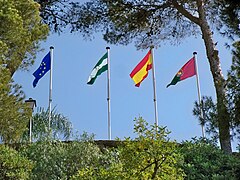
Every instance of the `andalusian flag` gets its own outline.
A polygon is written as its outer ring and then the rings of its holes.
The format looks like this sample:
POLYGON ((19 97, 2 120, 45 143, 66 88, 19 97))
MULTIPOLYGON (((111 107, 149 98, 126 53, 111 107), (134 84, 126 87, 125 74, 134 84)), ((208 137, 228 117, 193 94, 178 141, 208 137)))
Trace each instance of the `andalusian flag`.
POLYGON ((133 80, 135 84, 136 87, 139 87, 142 81, 146 78, 148 74, 148 70, 152 69, 152 57, 151 50, 149 50, 149 52, 147 54, 141 61, 133 70, 130 75, 130 76, 133 80))
POLYGON ((97 63, 93 69, 89 77, 87 84, 92 85, 95 81, 97 77, 98 76, 104 72, 104 71, 108 70, 108 62, 107 64, 108 53, 105 53, 102 57, 97 63))
POLYGON ((168 88, 170 85, 174 85, 178 83, 178 82, 190 77, 194 76, 195 74, 196 76, 195 60, 194 56, 193 58, 190 59, 177 73, 173 79, 170 84, 167 85, 168 88))

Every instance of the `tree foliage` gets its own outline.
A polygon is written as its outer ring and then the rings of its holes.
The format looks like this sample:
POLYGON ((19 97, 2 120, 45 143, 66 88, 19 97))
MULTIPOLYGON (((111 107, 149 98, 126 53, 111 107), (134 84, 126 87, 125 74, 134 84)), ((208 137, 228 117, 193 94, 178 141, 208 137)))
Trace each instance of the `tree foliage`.
MULTIPOLYGON (((110 0, 90 0, 85 3, 68 0, 53 0, 49 1, 41 0, 34 0, 41 5, 41 16, 44 22, 50 26, 51 30, 58 32, 62 32, 64 28, 70 28, 70 32, 80 32, 86 37, 93 35, 93 32, 103 32, 105 41, 115 44, 123 44, 125 45, 135 40, 137 47, 142 48, 147 48, 151 45, 159 46, 162 40, 169 40, 174 44, 178 43, 183 38, 192 35, 197 35, 201 31, 197 28, 196 19, 187 19, 193 14, 195 14, 199 11, 196 9, 197 1, 188 1, 184 0, 178 1, 178 6, 174 1, 168 0, 154 0, 150 1, 142 0, 117 0, 113 2, 110 0)), ((216 0, 212 1, 208 0, 204 2, 207 18, 215 30, 232 39, 235 35, 239 35, 239 26, 240 6, 238 0, 216 0)))
POLYGON ((140 118, 135 120, 134 132, 138 135, 134 140, 129 139, 129 138, 124 141, 122 147, 120 147, 120 159, 124 164, 124 169, 129 176, 129 177, 134 177, 137 179, 181 179, 183 175, 183 171, 178 166, 181 160, 181 156, 177 150, 177 142, 171 142, 168 137, 169 132, 165 127, 149 126, 147 122, 140 118))
POLYGON ((69 16, 69 11, 72 11, 73 6, 71 4, 70 0, 47 0, 49 1, 43 0, 35 0, 35 2, 39 3, 40 7, 40 15, 42 19, 43 23, 47 24, 52 31, 60 33, 62 30, 71 24, 73 24, 73 22, 71 22, 71 16, 69 16))
POLYGON ((231 121, 235 131, 233 131, 233 135, 237 135, 240 144, 240 41, 233 43, 234 50, 233 48, 232 54, 233 52, 232 64, 229 72, 228 73, 228 82, 227 80, 228 92, 229 110, 231 114, 231 121))
POLYGON ((42 180, 43 179, 69 179, 71 175, 77 174, 78 169, 91 166, 97 164, 102 154, 98 146, 93 143, 91 136, 84 134, 80 140, 76 141, 69 142, 49 141, 43 141, 34 143, 24 146, 20 149, 20 153, 35 163, 30 179, 42 180))
POLYGON ((122 141, 118 141, 118 145, 113 148, 101 148, 93 142, 93 136, 85 133, 80 137, 71 142, 49 141, 40 141, 29 144, 22 144, 18 149, 18 153, 10 148, 4 146, 0 146, 0 178, 5 179, 61 179, 102 180, 110 180, 129 179, 133 180, 144 179, 170 179, 228 179, 237 180, 240 175, 240 159, 235 155, 225 153, 216 146, 212 141, 205 139, 194 139, 190 141, 186 141, 180 144, 169 140, 168 135, 169 133, 165 127, 149 126, 141 117, 136 119, 134 130, 137 136, 135 139, 126 138, 122 141))
POLYGON ((1 73, 0 80, 0 137, 3 142, 8 143, 19 142, 20 139, 24 131, 26 130, 27 126, 27 122, 29 121, 31 114, 30 110, 26 105, 24 101, 25 97, 22 90, 21 91, 21 86, 14 84, 11 80, 10 72, 4 67, 0 67, 0 75, 1 73))
POLYGON ((21 69, 26 69, 29 65, 33 64, 36 53, 39 49, 39 41, 46 39, 48 32, 48 27, 42 23, 39 14, 39 5, 32 0, 17 0, 19 1, 11 0, 0 0, 0 48, 0 65, 4 64, 9 70, 12 76, 16 70, 21 69))
POLYGON ((217 140, 219 137, 218 126, 217 115, 217 111, 216 104, 213 100, 212 97, 204 96, 203 96, 201 100, 201 105, 196 101, 195 100, 193 111, 193 115, 197 117, 199 121, 200 124, 204 126, 205 131, 213 140, 217 140), (202 107, 203 114, 203 118, 201 118, 201 109, 202 107))
POLYGON ((0 88, 0 137, 2 141, 10 143, 19 141, 24 131, 26 130, 28 122, 30 118, 30 109, 27 108, 24 102, 25 97, 20 85, 14 84, 12 77, 15 72, 20 69, 27 69, 27 67, 33 63, 36 53, 39 49, 39 41, 46 39, 48 32, 48 27, 42 23, 39 14, 39 5, 32 0, 20 0, 16 1, 12 0, 0 0, 0 88))
MULTIPOLYGON (((72 131, 72 125, 68 118, 62 114, 57 112, 56 108, 53 109, 51 113, 50 132, 49 131, 49 110, 44 110, 44 108, 39 108, 37 112, 33 115, 32 120, 32 135, 33 141, 40 141, 49 139, 49 138, 53 140, 68 140, 71 136, 73 132, 72 131)), ((29 125, 28 128, 24 133, 22 139, 23 142, 29 141, 29 125)))
POLYGON ((224 23, 225 26, 227 26, 227 31, 223 31, 222 34, 225 35, 226 35, 231 38, 234 35, 240 35, 240 2, 237 0, 215 0, 216 6, 219 8, 220 12, 220 17, 224 23))
POLYGON ((240 160, 237 156, 233 155, 228 155, 218 148, 215 143, 210 140, 204 139, 192 139, 194 140, 182 142, 180 150, 184 158, 184 162, 182 167, 186 175, 186 179, 196 179, 200 180, 211 179, 224 179, 235 180, 239 179, 240 175, 240 160))
POLYGON ((29 179, 34 163, 30 161, 26 158, 22 156, 15 150, 10 148, 10 147, 3 145, 1 145, 0 148, 0 179, 8 180, 25 179, 29 179))
POLYGON ((182 160, 181 156, 177 150, 177 143, 169 141, 167 135, 170 133, 164 128, 153 126, 149 126, 147 122, 141 118, 135 119, 135 127, 134 129, 137 136, 135 139, 126 138, 114 151, 117 156, 118 161, 114 161, 114 163, 107 165, 98 167, 92 166, 80 169, 78 174, 72 178, 75 179, 83 179, 87 180, 94 179, 109 179, 113 180, 122 179, 130 179, 134 180, 143 179, 183 179, 184 174, 179 165, 182 160))

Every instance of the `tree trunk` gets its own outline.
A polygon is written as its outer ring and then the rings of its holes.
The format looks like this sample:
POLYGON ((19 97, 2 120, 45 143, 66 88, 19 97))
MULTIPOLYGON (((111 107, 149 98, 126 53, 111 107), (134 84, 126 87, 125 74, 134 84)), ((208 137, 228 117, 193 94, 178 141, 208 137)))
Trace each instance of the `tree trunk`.
POLYGON ((219 133, 219 137, 221 148, 221 149, 227 153, 231 153, 232 151, 231 147, 230 132, 230 122, 229 124, 230 117, 227 109, 226 88, 225 86, 226 84, 225 80, 223 76, 220 63, 220 59, 218 55, 218 51, 215 48, 210 27, 209 26, 206 18, 205 11, 203 5, 203 0, 197 0, 198 11, 199 15, 199 25, 201 29, 203 39, 205 44, 207 56, 209 61, 210 67, 214 82, 216 92, 217 100, 218 121, 219 133))

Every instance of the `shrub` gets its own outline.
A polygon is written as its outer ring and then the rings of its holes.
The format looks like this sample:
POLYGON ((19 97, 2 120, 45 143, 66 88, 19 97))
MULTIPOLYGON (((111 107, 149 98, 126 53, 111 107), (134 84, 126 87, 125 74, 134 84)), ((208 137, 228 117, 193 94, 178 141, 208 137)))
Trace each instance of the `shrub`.
POLYGON ((186 175, 186 179, 199 179, 197 180, 206 179, 222 179, 235 180, 239 179, 240 175, 240 159, 235 156, 231 154, 230 155, 225 153, 221 150, 212 142, 208 140, 204 139, 195 139, 183 142, 180 150, 184 157, 184 162, 182 166, 186 175))
POLYGON ((20 151, 31 160, 35 162, 35 166, 32 172, 31 179, 37 180, 48 179, 69 179, 69 177, 77 173, 77 171, 81 168, 87 167, 97 162, 101 152, 97 145, 95 145, 92 141, 84 140, 78 140, 80 141, 65 142, 53 141, 49 141, 37 142, 21 148, 20 151))
POLYGON ((1 145, 0 148, 0 179, 7 180, 25 179, 29 179, 33 167, 33 163, 26 158, 22 156, 15 150, 7 146, 3 145, 1 145))
POLYGON ((115 160, 111 161, 107 166, 103 164, 99 164, 99 166, 94 165, 80 169, 76 175, 71 178, 77 180, 79 179, 84 180, 107 180, 105 179, 114 180, 125 180, 132 179, 130 180, 149 179, 169 180, 176 179, 181 180, 184 176, 183 170, 179 167, 179 163, 182 162, 182 157, 178 150, 176 142, 171 142, 168 137, 169 133, 166 128, 159 127, 155 126, 149 126, 147 122, 141 118, 135 119, 134 131, 138 136, 134 139, 126 138, 117 148, 111 151, 112 155, 116 156, 115 160))

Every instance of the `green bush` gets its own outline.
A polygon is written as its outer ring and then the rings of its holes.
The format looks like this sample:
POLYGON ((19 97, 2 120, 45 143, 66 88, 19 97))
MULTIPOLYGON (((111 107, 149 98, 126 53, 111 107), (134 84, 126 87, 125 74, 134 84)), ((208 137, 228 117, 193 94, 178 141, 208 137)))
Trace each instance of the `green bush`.
POLYGON ((33 163, 26 158, 22 156, 16 151, 13 149, 9 147, 4 145, 0 145, 0 179, 7 180, 22 180, 29 179, 33 167, 33 163))
MULTIPOLYGON (((125 140, 120 143, 118 147, 108 152, 111 157, 117 157, 112 159, 109 164, 92 164, 92 166, 85 167, 79 170, 77 174, 72 177, 73 180, 130 180, 146 180, 150 179, 163 180, 180 180, 184 178, 184 172, 179 165, 183 160, 182 155, 178 152, 177 143, 169 140, 168 135, 169 133, 167 129, 165 128, 154 126, 149 126, 147 122, 140 117, 135 120, 134 132, 138 135, 135 139, 125 138, 125 140)), ((105 151, 105 155, 107 154, 105 151)))
POLYGON ((186 179, 193 180, 219 179, 235 180, 239 179, 240 175, 240 158, 234 155, 230 154, 226 154, 215 145, 215 144, 208 140, 200 139, 194 139, 191 141, 186 141, 182 143, 180 150, 184 157, 184 162, 182 167, 186 175, 186 179))
POLYGON ((80 141, 65 142, 53 141, 49 141, 37 142, 27 146, 21 148, 20 150, 22 154, 26 156, 31 160, 35 162, 35 166, 32 171, 31 179, 37 180, 48 179, 69 179, 72 175, 76 174, 78 170, 82 168, 87 167, 97 162, 101 153, 100 149, 92 141, 84 140, 78 140, 80 141))

